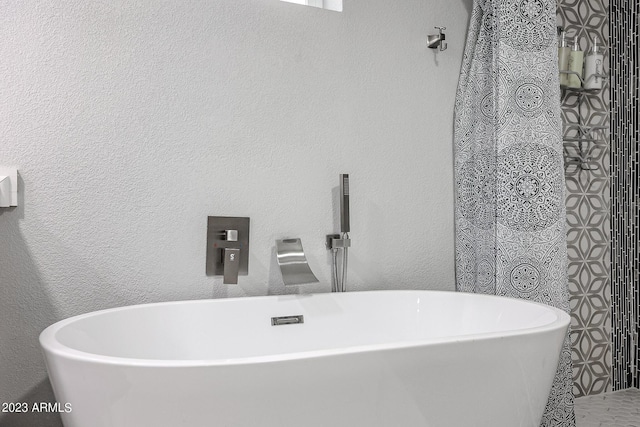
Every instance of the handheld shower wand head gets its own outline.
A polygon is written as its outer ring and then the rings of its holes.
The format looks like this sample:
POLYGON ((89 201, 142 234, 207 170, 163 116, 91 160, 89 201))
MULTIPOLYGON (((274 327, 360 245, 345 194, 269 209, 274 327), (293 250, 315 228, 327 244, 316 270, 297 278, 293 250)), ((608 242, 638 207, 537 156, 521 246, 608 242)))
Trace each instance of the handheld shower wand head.
POLYGON ((341 233, 348 233, 350 230, 349 199, 349 174, 340 174, 340 229, 341 233))

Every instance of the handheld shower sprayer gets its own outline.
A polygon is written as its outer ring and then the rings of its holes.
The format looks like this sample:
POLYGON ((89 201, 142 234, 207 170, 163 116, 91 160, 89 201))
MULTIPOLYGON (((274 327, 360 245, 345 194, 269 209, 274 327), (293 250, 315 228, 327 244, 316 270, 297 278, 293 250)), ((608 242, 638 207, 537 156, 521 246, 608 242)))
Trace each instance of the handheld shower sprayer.
POLYGON ((350 231, 349 196, 349 174, 341 174, 340 177, 340 229, 341 233, 347 233, 350 231))
POLYGON ((345 292, 346 288, 348 253, 350 245, 350 239, 348 233, 350 229, 349 190, 349 174, 340 174, 340 234, 327 235, 327 248, 332 251, 332 292, 345 292), (338 251, 342 250, 342 273, 341 278, 338 272, 338 251))

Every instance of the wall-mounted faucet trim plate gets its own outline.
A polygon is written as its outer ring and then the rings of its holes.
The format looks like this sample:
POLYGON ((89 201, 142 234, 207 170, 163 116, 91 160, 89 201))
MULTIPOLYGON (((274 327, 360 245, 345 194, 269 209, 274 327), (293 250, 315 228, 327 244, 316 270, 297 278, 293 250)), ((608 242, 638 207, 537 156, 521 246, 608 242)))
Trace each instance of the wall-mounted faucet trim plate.
POLYGON ((249 243, 249 226, 250 222, 249 218, 243 217, 230 217, 208 216, 206 263, 206 274, 209 276, 223 276, 223 284, 238 284, 238 276, 248 276, 249 243))

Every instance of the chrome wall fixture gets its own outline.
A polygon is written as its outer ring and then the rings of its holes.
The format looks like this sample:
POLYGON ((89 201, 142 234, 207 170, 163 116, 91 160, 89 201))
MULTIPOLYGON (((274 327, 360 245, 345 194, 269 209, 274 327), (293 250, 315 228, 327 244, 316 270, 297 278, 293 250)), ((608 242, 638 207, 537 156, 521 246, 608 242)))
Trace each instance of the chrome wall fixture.
POLYGON ((318 282, 318 280, 310 268, 302 246, 301 239, 297 238, 276 240, 276 253, 277 261, 281 271, 284 285, 294 285, 318 282))
POLYGON ((447 27, 433 27, 439 30, 439 34, 432 34, 427 36, 427 46, 432 49, 438 49, 441 51, 447 50, 447 43, 443 41, 445 40, 446 36, 443 31, 445 31, 447 27))
POLYGON ((348 234, 350 231, 349 192, 349 174, 340 174, 340 234, 332 234, 326 236, 326 248, 332 252, 332 292, 346 292, 348 253, 348 249, 351 244, 351 240, 348 234), (338 261, 338 251, 342 250, 342 275, 339 274, 338 261))
POLYGON ((208 216, 207 239, 206 262, 206 274, 212 276, 223 276, 223 284, 237 284, 239 275, 248 275, 249 244, 249 218, 243 217, 230 217, 208 216))

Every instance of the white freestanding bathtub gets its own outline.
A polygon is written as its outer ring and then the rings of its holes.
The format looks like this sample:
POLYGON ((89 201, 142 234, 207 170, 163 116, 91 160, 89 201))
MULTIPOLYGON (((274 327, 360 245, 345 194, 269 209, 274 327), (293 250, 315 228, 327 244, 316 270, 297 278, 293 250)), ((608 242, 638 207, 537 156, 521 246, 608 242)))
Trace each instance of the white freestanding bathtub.
POLYGON ((539 427, 569 321, 569 315, 552 307, 507 298, 448 292, 418 291, 377 291, 351 293, 256 297, 149 304, 99 311, 60 321, 43 331, 40 338, 57 401, 72 410, 61 415, 66 427, 236 427, 392 426, 471 427, 539 427))

